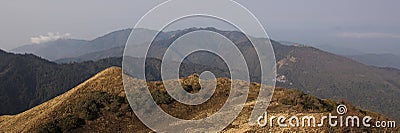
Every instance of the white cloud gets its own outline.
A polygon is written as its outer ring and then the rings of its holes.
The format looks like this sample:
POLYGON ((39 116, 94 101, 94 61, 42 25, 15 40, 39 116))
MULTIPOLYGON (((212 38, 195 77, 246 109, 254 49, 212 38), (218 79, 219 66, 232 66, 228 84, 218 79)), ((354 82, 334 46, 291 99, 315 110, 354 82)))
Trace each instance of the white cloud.
POLYGON ((35 44, 39 44, 42 43, 56 40, 61 39, 68 38, 71 34, 69 33, 61 34, 58 32, 54 33, 50 32, 48 33, 46 34, 48 35, 40 35, 37 37, 31 37, 30 39, 31 43, 35 44))
POLYGON ((365 33, 360 32, 356 33, 358 32, 341 32, 343 33, 338 33, 337 35, 338 37, 347 38, 355 38, 359 39, 370 38, 384 38, 389 39, 387 38, 391 39, 389 38, 396 39, 400 39, 400 34, 383 33, 377 32, 363 32, 365 33))

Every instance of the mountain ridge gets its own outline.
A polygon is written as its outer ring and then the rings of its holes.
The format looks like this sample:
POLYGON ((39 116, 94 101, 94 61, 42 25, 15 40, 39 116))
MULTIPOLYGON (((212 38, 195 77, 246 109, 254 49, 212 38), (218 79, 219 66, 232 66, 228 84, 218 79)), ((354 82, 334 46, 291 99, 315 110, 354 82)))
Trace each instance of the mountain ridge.
MULTIPOLYGON (((65 93, 33 108, 16 115, 8 116, 0 116, 0 131, 3 132, 118 132, 127 132, 131 131, 140 132, 151 132, 134 114, 127 103, 122 82, 122 69, 118 67, 111 67, 104 70, 65 93), (97 111, 94 114, 89 112, 85 113, 86 110, 97 111), (92 103, 93 100, 98 102, 92 103), (97 105, 93 107, 89 105, 97 105)), ((276 88, 275 92, 268 110, 269 114, 280 115, 286 115, 300 113, 303 115, 309 114, 318 116, 337 111, 333 108, 339 104, 331 100, 322 100, 297 90, 276 88)), ((333 132, 364 131, 370 132, 379 130, 374 128, 328 127, 312 128, 302 127, 290 129, 277 127, 264 128, 257 126, 251 126, 247 124, 248 118, 257 95, 257 83, 252 83, 248 99, 244 108, 238 118, 225 129, 221 132, 261 132, 266 130, 280 132, 284 131, 333 132)), ((205 104, 203 108, 178 108, 176 107, 183 106, 173 101, 163 102, 156 100, 160 107, 173 115, 182 115, 188 118, 196 119, 206 117, 220 106, 212 98, 210 104, 205 104), (168 108, 177 108, 178 110, 168 110, 168 108)), ((225 97, 230 84, 237 84, 238 82, 223 78, 219 78, 217 88, 215 93, 216 97, 225 97)), ((349 110, 349 115, 355 115, 360 116, 369 115, 381 118, 378 120, 391 120, 383 116, 373 112, 360 110, 350 104, 346 103, 349 110)), ((148 82, 150 91, 164 94, 165 92, 159 81, 154 82, 148 82)), ((195 76, 190 76, 183 79, 183 85, 193 85, 198 82, 195 76)), ((131 83, 146 83, 145 81, 133 78, 126 79, 131 83)), ((398 131, 398 128, 383 128, 383 130, 392 131, 398 131)), ((153 98, 164 100, 160 95, 153 95, 153 98)))

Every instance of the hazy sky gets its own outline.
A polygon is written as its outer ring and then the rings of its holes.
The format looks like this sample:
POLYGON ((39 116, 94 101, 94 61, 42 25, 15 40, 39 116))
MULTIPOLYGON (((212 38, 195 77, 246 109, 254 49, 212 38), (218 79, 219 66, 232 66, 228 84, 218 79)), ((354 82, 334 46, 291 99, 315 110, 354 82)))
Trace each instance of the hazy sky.
MULTIPOLYGON (((341 47, 358 48, 367 52, 375 52, 380 53, 389 52, 393 53, 400 52, 396 47, 399 48, 400 36, 400 1, 396 0, 338 0, 332 1, 310 0, 294 0, 290 1, 286 0, 273 1, 267 0, 236 0, 251 11, 258 17, 272 39, 289 41, 302 43, 315 46, 318 45, 331 45, 341 47), (385 50, 379 47, 387 47, 385 50)), ((132 27, 146 12, 164 0, 55 0, 0 0, 0 48, 8 50, 22 45, 29 44, 33 42, 40 43, 40 40, 46 40, 49 32, 55 37, 65 37, 79 39, 93 39, 109 32, 132 27)))

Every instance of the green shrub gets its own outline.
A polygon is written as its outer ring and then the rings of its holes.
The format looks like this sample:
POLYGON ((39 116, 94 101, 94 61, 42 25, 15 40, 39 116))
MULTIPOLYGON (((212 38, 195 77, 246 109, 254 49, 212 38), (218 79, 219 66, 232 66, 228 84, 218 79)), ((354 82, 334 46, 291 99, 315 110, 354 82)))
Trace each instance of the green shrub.
POLYGON ((317 98, 310 95, 306 95, 308 94, 304 95, 303 94, 303 98, 304 98, 302 102, 302 104, 304 108, 304 109, 309 110, 319 110, 321 107, 322 109, 319 99, 317 99, 317 98))
POLYGON ((166 91, 155 90, 157 91, 153 91, 152 94, 153 98, 156 102, 158 104, 169 104, 173 102, 172 96, 171 98, 169 95, 166 91))
POLYGON ((57 119, 56 119, 47 123, 43 124, 36 128, 36 131, 40 133, 59 133, 73 130, 74 129, 78 128, 85 124, 85 122, 84 120, 80 118, 75 116, 70 115, 65 117, 57 119))
POLYGON ((39 127, 36 128, 36 132, 39 133, 62 133, 62 131, 60 127, 55 124, 56 123, 50 122, 52 123, 47 123, 39 126, 39 127))
POLYGON ((74 116, 69 116, 62 119, 60 119, 57 121, 57 125, 64 131, 70 131, 70 130, 78 128, 85 124, 85 121, 82 119, 78 117, 74 116))
POLYGON ((86 96, 87 97, 79 101, 78 102, 76 107, 75 105, 75 110, 79 115, 80 117, 85 119, 88 120, 93 120, 97 119, 100 115, 101 108, 105 107, 104 106, 104 102, 108 102, 106 101, 109 100, 110 95, 104 92, 94 92, 90 94, 86 96))
POLYGON ((325 105, 327 111, 330 112, 334 110, 335 110, 336 104, 336 102, 330 99, 326 99, 325 101, 324 99, 322 104, 324 104, 324 107, 325 105))
POLYGON ((88 120, 93 120, 99 117, 100 113, 100 106, 96 100, 91 100, 87 101, 82 101, 84 102, 78 105, 83 105, 81 106, 77 106, 82 108, 81 113, 82 116, 83 114, 83 118, 87 119, 88 120))
POLYGON ((290 99, 279 99, 279 102, 285 105, 295 105, 294 101, 290 99))
POLYGON ((119 111, 125 111, 128 109, 122 110, 121 110, 121 106, 124 104, 128 104, 128 101, 123 97, 115 95, 112 95, 108 93, 104 92, 91 92, 93 93, 86 95, 88 96, 78 101, 76 106, 75 107, 74 112, 78 113, 80 117, 85 119, 88 120, 93 120, 97 119, 100 115, 102 110, 107 111, 109 111, 113 113, 118 113, 119 111))
POLYGON ((193 92, 194 90, 193 86, 191 85, 182 85, 183 89, 188 92, 193 92))

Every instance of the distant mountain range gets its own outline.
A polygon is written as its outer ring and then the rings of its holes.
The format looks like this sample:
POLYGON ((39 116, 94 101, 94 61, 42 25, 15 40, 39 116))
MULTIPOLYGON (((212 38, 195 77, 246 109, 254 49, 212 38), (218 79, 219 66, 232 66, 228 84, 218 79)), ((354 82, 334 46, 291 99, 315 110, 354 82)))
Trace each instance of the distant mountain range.
POLYGON ((92 53, 88 53, 80 56, 68 58, 64 58, 56 60, 53 62, 60 63, 67 63, 78 62, 91 61, 95 61, 106 58, 115 57, 122 57, 123 55, 124 47, 122 46, 118 47, 117 47, 101 51, 94 52, 92 53))
MULTIPOLYGON (((67 58, 71 58, 76 57, 83 56, 90 53, 106 50, 117 47, 122 47, 124 46, 131 31, 130 29, 123 30, 112 32, 103 36, 90 41, 83 40, 67 39, 61 39, 54 41, 38 44, 25 45, 11 50, 11 52, 20 53, 31 53, 51 61, 67 58)), ((158 31, 154 31, 145 29, 137 29, 144 35, 141 38, 149 37, 158 31)), ((145 43, 144 41, 139 43, 145 43)))
POLYGON ((332 53, 344 56, 348 55, 352 55, 365 54, 365 52, 352 48, 340 47, 341 46, 329 45, 319 45, 317 46, 316 47, 316 48, 332 53))
POLYGON ((28 53, 34 54, 48 60, 54 60, 60 58, 70 57, 75 55, 79 55, 85 52, 86 50, 84 49, 91 49, 85 45, 89 43, 89 42, 85 40, 65 39, 59 39, 59 40, 47 42, 39 44, 25 45, 11 50, 11 52, 19 53, 23 54, 28 53))
POLYGON ((384 45, 379 43, 382 43, 378 41, 374 44, 375 43, 363 44, 356 44, 358 43, 346 45, 344 44, 336 44, 332 42, 333 43, 327 44, 316 44, 312 45, 319 49, 336 54, 343 55, 353 55, 372 54, 389 54, 400 55, 400 45, 397 43, 384 44, 384 45))
POLYGON ((390 67, 400 69, 400 55, 388 54, 363 54, 359 55, 348 55, 347 57, 365 64, 374 66, 383 67, 390 67))
MULTIPOLYGON (((345 57, 329 53, 315 48, 302 45, 291 46, 283 45, 275 41, 271 41, 275 52, 279 76, 284 76, 284 82, 278 82, 278 86, 290 88, 297 88, 307 93, 323 98, 342 99, 347 100, 364 109, 376 111, 400 120, 400 114, 396 111, 400 110, 400 79, 400 70, 389 68, 380 68, 366 65, 345 57)), ((192 29, 163 33, 153 43, 157 48, 153 53, 161 53, 177 38, 186 33, 197 30, 208 30, 220 33, 235 42, 241 51, 246 55, 253 81, 259 80, 259 74, 258 64, 254 60, 255 58, 250 44, 242 33, 234 31, 221 31, 214 28, 199 29, 193 28, 192 29)), ((99 48, 78 54, 73 57, 58 58, 57 61, 63 63, 80 62, 92 60, 99 61, 112 57, 122 57, 123 45, 127 38, 121 38, 130 30, 117 31, 103 37, 104 40, 99 42, 99 48), (124 31, 123 35, 112 35, 115 34, 122 34, 124 31), (100 43, 101 42, 111 42, 109 43, 100 43)), ((195 56, 189 57, 184 64, 188 64, 187 70, 182 71, 185 74, 210 69, 220 72, 221 76, 228 75, 226 69, 218 58, 205 54, 205 58, 199 58, 195 56), (195 65, 202 66, 201 69, 193 70, 195 65), (209 62, 206 64, 201 62, 209 62)), ((160 70, 159 59, 156 54, 152 63, 147 67, 152 67, 149 72, 157 73, 160 70)), ((159 75, 153 74, 152 79, 159 80, 159 75)), ((23 70, 27 71, 32 69, 24 68, 23 70)), ((95 43, 89 46, 96 47, 95 43)), ((21 89, 16 92, 25 92, 21 89)), ((69 71, 74 73, 81 71, 69 71)), ((62 83, 72 86, 72 84, 62 83)), ((0 69, 4 71, 7 69, 0 69)))
MULTIPOLYGON (((354 48, 349 48, 331 45, 318 45, 320 46, 316 46, 316 48, 332 53, 343 56, 348 57, 354 60, 364 64, 369 65, 380 67, 390 67, 400 69, 400 51, 396 54, 392 54, 397 50, 400 50, 400 47, 397 49, 395 49, 399 46, 393 46, 395 50, 389 50, 393 53, 385 53, 387 54, 382 53, 382 52, 384 48, 380 49, 380 51, 374 51, 377 53, 373 53, 370 51, 364 51, 358 50, 354 48)), ((295 43, 284 41, 279 42, 286 45, 293 45, 297 43, 295 43)))

